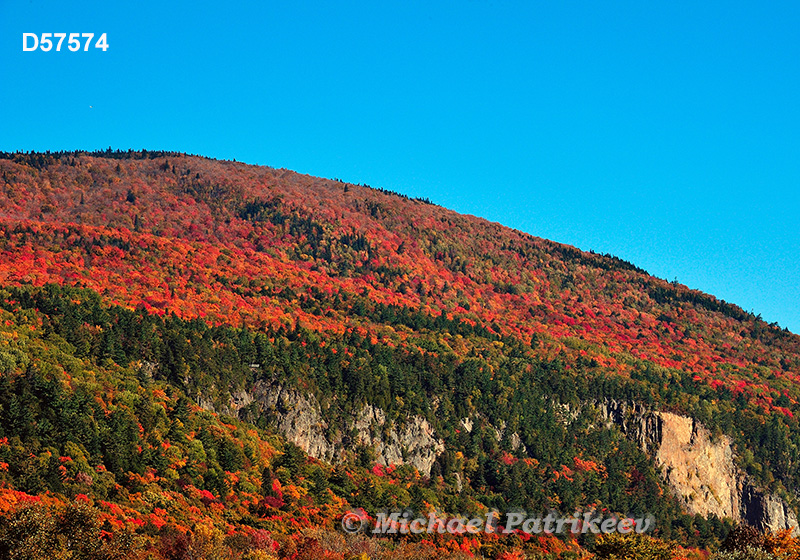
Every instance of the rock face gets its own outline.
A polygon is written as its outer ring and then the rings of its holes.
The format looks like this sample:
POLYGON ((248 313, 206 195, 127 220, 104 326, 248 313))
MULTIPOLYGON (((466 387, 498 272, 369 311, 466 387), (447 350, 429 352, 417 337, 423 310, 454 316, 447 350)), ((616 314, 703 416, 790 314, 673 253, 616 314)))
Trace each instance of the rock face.
MULTIPOLYGON (((258 402, 262 412, 270 417, 278 430, 312 457, 331 462, 338 462, 346 445, 341 437, 333 439, 328 436, 328 425, 323 418, 320 405, 314 396, 277 384, 257 382, 249 394, 235 394, 232 409, 258 402)), ((416 416, 408 418, 401 425, 396 426, 387 421, 384 411, 368 404, 353 419, 351 423, 337 433, 345 433, 355 428, 357 442, 374 448, 378 463, 385 465, 411 464, 423 475, 428 476, 438 455, 444 451, 444 442, 436 436, 432 427, 424 418, 416 416)))
MULTIPOLYGON (((667 412, 652 411, 638 404, 608 399, 595 404, 607 426, 616 426, 652 457, 672 491, 684 504, 687 512, 706 516, 711 514, 744 522, 762 529, 777 530, 790 528, 798 532, 797 515, 782 499, 757 488, 736 465, 732 439, 727 436, 713 438, 706 428, 691 418, 667 412)), ((388 420, 383 410, 368 404, 339 430, 330 430, 315 396, 279 384, 259 381, 249 390, 232 393, 229 409, 233 414, 255 403, 271 419, 278 430, 312 457, 334 463, 340 461, 346 447, 356 443, 373 447, 378 464, 413 465, 422 475, 429 476, 433 464, 446 447, 426 419, 418 416, 409 417, 396 424, 388 420), (342 434, 355 431, 355 441, 344 440, 342 434)), ((517 433, 506 434, 505 424, 497 428, 480 416, 461 419, 460 428, 470 432, 478 421, 493 429, 499 442, 508 436, 512 448, 525 450, 517 433)), ((567 416, 575 413, 567 408, 562 412, 567 416)))
POLYGON ((765 493, 749 484, 745 484, 742 494, 742 503, 744 514, 743 520, 752 525, 773 531, 789 528, 793 528, 793 533, 798 535, 798 520, 795 512, 791 510, 785 502, 779 498, 765 493))
POLYGON ((435 438, 433 429, 425 419, 420 417, 413 417, 402 426, 399 430, 393 426, 388 426, 384 412, 368 404, 360 413, 354 425, 363 444, 374 447, 377 454, 377 462, 384 465, 394 464, 399 465, 407 463, 413 465, 421 474, 429 475, 433 464, 439 454, 444 451, 444 442, 435 438))
POLYGON ((607 423, 617 425, 627 436, 636 440, 644 451, 652 456, 674 494, 683 501, 689 513, 705 515, 713 514, 748 523, 762 529, 776 530, 790 528, 797 531, 798 523, 796 515, 781 498, 767 494, 755 487, 736 465, 732 441, 727 435, 714 439, 706 428, 691 418, 671 413, 649 411, 636 404, 608 400, 599 404, 601 414, 607 423))
POLYGON ((302 394, 298 391, 281 385, 258 382, 252 387, 252 399, 259 403, 263 412, 275 420, 276 428, 285 435, 287 439, 301 448, 310 456, 330 462, 334 460, 337 451, 336 446, 325 437, 327 425, 322 416, 319 404, 312 395, 302 394))
POLYGON ((658 427, 660 444, 655 451, 655 460, 675 493, 682 497, 690 512, 706 516, 713 513, 720 517, 738 518, 741 510, 741 486, 739 482, 741 477, 736 468, 730 438, 723 436, 716 442, 712 442, 708 430, 690 418, 670 413, 657 413, 653 416, 658 427))

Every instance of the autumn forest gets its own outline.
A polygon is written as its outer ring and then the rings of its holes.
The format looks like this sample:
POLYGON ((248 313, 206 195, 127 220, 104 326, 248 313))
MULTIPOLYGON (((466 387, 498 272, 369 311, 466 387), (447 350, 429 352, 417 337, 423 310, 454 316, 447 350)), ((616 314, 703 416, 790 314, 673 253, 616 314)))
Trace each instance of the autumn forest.
POLYGON ((693 418, 715 438, 730 438, 736 466, 752 485, 796 512, 800 502, 800 337, 716 297, 659 278, 614 256, 586 252, 385 190, 276 169, 168 152, 0 153, 0 558, 302 559, 525 558, 800 558, 800 545, 788 531, 773 533, 729 517, 693 512, 669 485, 652 453, 603 414, 611 402, 693 418), (658 523, 648 536, 442 534, 375 536, 345 534, 339 524, 345 512, 403 510, 469 515, 512 510, 598 510, 625 515, 651 513, 658 523))

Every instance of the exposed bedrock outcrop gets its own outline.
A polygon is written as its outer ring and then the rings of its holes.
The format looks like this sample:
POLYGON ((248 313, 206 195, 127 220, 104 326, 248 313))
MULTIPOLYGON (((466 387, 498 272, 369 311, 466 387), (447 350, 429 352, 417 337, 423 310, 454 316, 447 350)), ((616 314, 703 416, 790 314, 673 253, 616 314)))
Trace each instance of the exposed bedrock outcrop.
MULTIPOLYGON (((688 513, 731 518, 763 529, 776 530, 791 528, 798 531, 797 515, 784 500, 761 489, 737 466, 731 438, 725 435, 713 437, 708 429, 691 418, 673 413, 654 411, 636 403, 608 399, 595 404, 607 426, 615 426, 651 456, 671 490, 682 501, 688 513)), ((426 419, 415 415, 392 423, 381 409, 367 404, 341 427, 330 430, 315 395, 279 384, 260 381, 248 391, 238 391, 231 396, 230 412, 234 413, 255 403, 285 437, 313 457, 335 463, 356 443, 374 448, 378 464, 412 465, 423 475, 429 475, 437 456, 444 451, 444 443, 426 419), (345 438, 342 434, 353 434, 354 438, 345 438)), ((495 431, 499 441, 507 437, 515 449, 525 449, 516 433, 506 434, 505 426, 496 427, 489 425, 495 431)), ((471 431, 476 421, 486 421, 480 417, 462 419, 460 428, 471 431)), ((568 417, 571 410, 561 411, 568 417)))
POLYGON ((328 426, 322 415, 320 406, 314 395, 301 393, 295 389, 276 384, 257 382, 251 390, 253 400, 258 402, 263 412, 270 417, 278 431, 285 435, 287 439, 301 448, 310 456, 330 462, 335 462, 338 449, 335 442, 330 442, 326 436, 328 426))
POLYGON ((429 475, 433 464, 439 454, 444 451, 444 443, 435 437, 434 430, 424 418, 416 416, 403 423, 402 427, 396 427, 391 424, 387 425, 387 420, 384 413, 381 409, 368 405, 359 414, 354 425, 361 443, 373 447, 376 451, 378 463, 385 465, 395 464, 400 465, 407 463, 412 465, 422 474, 429 475))
POLYGON ((383 410, 367 404, 339 430, 329 430, 318 401, 312 394, 274 383, 257 382, 249 392, 241 392, 234 395, 232 408, 239 409, 257 401, 263 414, 267 415, 278 430, 290 441, 296 444, 312 457, 335 463, 340 459, 346 445, 341 435, 355 430, 355 441, 346 443, 351 446, 358 443, 371 447, 375 450, 377 463, 385 465, 396 465, 411 464, 422 474, 428 476, 438 455, 444 451, 444 442, 437 437, 427 420, 418 416, 412 416, 396 423, 388 421, 383 410))
POLYGON ((762 529, 776 530, 790 528, 797 531, 798 523, 796 515, 784 500, 759 489, 737 465, 731 438, 724 435, 712 439, 708 429, 691 418, 667 412, 650 411, 639 405, 615 400, 606 400, 598 405, 603 418, 610 424, 616 425, 629 437, 637 441, 642 449, 652 457, 672 491, 684 504, 689 513, 705 515, 713 514, 745 522, 762 529))

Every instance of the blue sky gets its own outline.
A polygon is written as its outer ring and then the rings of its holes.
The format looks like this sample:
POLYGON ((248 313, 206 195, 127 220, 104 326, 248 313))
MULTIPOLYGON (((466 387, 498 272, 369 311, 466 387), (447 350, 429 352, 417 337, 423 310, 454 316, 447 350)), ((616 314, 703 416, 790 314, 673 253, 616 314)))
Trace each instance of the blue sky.
POLYGON ((800 333, 800 2, 524 2, 467 0, 462 2, 134 2, 57 2, 0 0, 0 151, 126 148, 168 149, 273 166, 400 191, 583 249, 612 253, 657 275, 706 291, 800 333), (107 32, 107 52, 22 52, 22 32, 107 32))

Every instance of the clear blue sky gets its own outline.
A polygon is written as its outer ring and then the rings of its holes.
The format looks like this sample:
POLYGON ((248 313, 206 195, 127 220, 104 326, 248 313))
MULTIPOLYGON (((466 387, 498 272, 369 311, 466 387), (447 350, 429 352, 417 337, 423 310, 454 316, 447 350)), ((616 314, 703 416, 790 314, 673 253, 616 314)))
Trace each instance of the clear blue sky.
POLYGON ((800 2, 521 2, 468 0, 460 2, 129 2, 0 1, 0 150, 131 148, 168 149, 285 168, 425 196, 442 205, 585 249, 616 254, 658 276, 704 290, 800 333, 800 2), (22 32, 108 32, 108 52, 22 52, 22 32))

